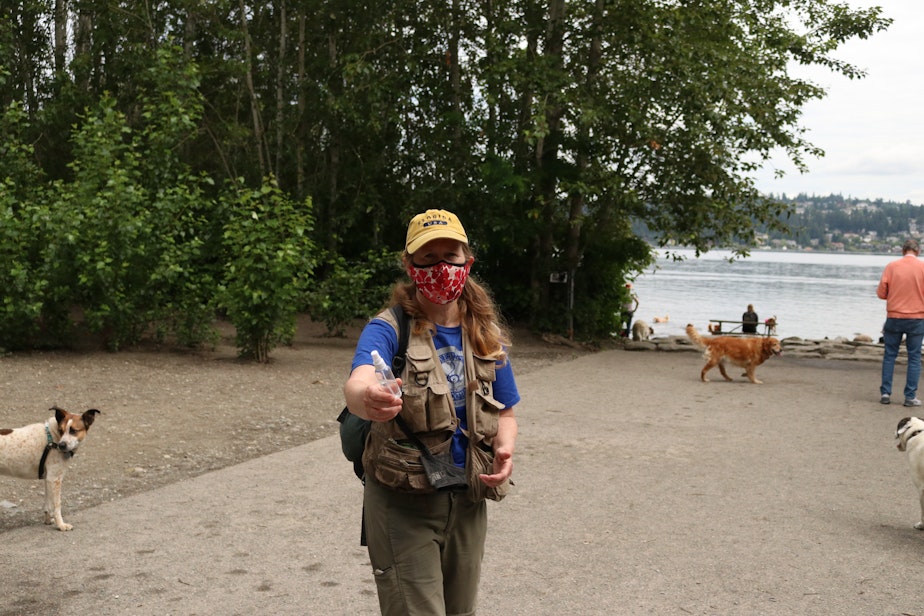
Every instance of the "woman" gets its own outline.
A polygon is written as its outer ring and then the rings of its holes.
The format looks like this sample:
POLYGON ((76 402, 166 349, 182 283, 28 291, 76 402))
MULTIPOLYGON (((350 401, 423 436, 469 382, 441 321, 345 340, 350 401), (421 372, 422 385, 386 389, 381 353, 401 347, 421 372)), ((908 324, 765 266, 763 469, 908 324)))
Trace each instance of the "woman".
POLYGON ((742 315, 742 333, 757 333, 757 325, 759 322, 759 318, 756 312, 755 312, 753 304, 748 304, 747 309, 742 315))
POLYGON ((362 460, 365 468, 364 519, 370 559, 376 581, 381 613, 386 616, 474 614, 487 525, 485 498, 500 500, 506 493, 513 467, 512 459, 517 432, 514 408, 520 398, 506 353, 510 338, 500 324, 496 309, 486 290, 467 276, 474 261, 463 226, 454 214, 441 210, 430 210, 413 218, 408 228, 403 264, 412 282, 396 284, 391 303, 400 305, 411 320, 405 368, 399 380, 404 395, 394 396, 378 384, 370 353, 376 349, 389 366, 398 347, 398 325, 391 310, 385 310, 367 324, 360 337, 344 393, 350 413, 373 421, 362 460), (420 467, 419 449, 394 419, 399 413, 416 438, 434 454, 449 451, 456 466, 465 469, 466 487, 434 491, 420 467))
POLYGON ((639 301, 637 296, 633 290, 633 286, 630 282, 625 284, 627 297, 622 306, 626 325, 624 333, 624 337, 629 337, 631 332, 633 317, 639 306, 639 301))

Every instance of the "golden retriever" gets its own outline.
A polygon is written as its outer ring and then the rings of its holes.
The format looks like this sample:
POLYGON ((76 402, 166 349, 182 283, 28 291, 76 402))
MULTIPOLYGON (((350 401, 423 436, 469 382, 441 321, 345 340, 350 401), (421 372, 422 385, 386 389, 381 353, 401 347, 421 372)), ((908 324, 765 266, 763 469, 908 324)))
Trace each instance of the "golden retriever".
POLYGON ((780 343, 776 338, 768 337, 752 337, 718 336, 711 338, 703 338, 696 330, 692 324, 687 324, 686 330, 687 335, 695 346, 704 350, 704 356, 706 363, 701 372, 701 380, 707 383, 706 373, 717 365, 723 377, 728 381, 733 380, 726 372, 724 364, 726 360, 745 369, 744 375, 754 384, 762 383, 755 376, 755 368, 774 355, 782 355, 782 349, 780 343))
POLYGON ((654 334, 654 330, 648 324, 648 323, 642 320, 637 320, 632 327, 632 341, 644 341, 649 339, 654 334))

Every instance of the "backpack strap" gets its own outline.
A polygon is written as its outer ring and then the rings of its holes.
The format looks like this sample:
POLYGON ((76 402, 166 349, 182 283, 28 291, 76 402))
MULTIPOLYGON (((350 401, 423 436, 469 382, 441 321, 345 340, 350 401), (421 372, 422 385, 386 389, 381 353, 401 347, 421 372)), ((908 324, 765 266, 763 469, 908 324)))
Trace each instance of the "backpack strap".
POLYGON ((394 304, 390 309, 398 325, 398 348, 392 360, 392 368, 393 372, 396 376, 400 376, 403 372, 406 362, 406 356, 410 332, 410 316, 406 314, 403 308, 400 304, 394 304))

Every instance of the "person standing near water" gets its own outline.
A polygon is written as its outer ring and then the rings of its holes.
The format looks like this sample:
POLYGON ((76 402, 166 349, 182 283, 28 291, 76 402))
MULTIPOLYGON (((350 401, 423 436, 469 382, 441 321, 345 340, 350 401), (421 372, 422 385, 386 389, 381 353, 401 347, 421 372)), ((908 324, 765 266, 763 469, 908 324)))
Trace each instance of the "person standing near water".
POLYGON ((624 334, 625 337, 629 337, 631 330, 633 317, 639 306, 639 301, 637 296, 633 290, 633 285, 630 283, 625 283, 626 291, 628 295, 628 299, 623 303, 622 308, 626 324, 624 334))
POLYGON ((882 274, 877 290, 877 296, 886 301, 887 318, 883 327, 884 350, 880 391, 880 403, 889 405, 891 401, 893 371, 903 335, 905 340, 908 361, 903 406, 914 407, 922 404, 916 395, 921 369, 921 350, 924 337, 924 263, 919 259, 920 249, 917 240, 909 239, 902 246, 902 258, 889 263, 882 274))

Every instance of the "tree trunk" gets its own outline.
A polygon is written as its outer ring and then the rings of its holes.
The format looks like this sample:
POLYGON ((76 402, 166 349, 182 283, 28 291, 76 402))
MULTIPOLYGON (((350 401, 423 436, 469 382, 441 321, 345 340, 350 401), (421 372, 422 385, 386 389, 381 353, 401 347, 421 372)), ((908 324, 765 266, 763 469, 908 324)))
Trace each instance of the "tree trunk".
POLYGON ((286 62, 287 18, 286 0, 279 0, 280 8, 279 44, 276 83, 276 111, 275 128, 276 138, 275 173, 278 182, 281 176, 284 136, 284 124, 285 94, 284 81, 286 62))
MULTIPOLYGON (((462 144, 462 134, 463 116, 461 87, 461 65, 459 53, 460 30, 462 26, 460 16, 459 0, 453 0, 451 8, 451 18, 448 57, 452 108, 456 118, 452 130, 454 143, 462 144)), ((449 180, 451 184, 455 181, 456 172, 463 163, 454 156, 449 171, 450 175, 449 180)))
POLYGON ((253 128, 253 138, 259 166, 261 178, 267 176, 267 161, 263 149, 264 132, 259 103, 254 84, 252 46, 248 26, 246 8, 243 0, 239 0, 242 30, 245 49, 245 59, 246 67, 245 82, 250 97, 253 128))
POLYGON ((54 65, 55 72, 59 75, 63 75, 66 70, 67 31, 68 11, 68 4, 67 0, 56 0, 54 8, 54 65))
MULTIPOLYGON (((327 248, 332 250, 336 248, 336 234, 331 227, 339 199, 339 174, 341 162, 342 135, 338 125, 339 117, 335 104, 330 107, 327 127, 329 134, 327 175, 328 189, 328 201, 326 209, 322 210, 323 214, 322 224, 326 230, 323 236, 327 248)), ((331 76, 329 79, 330 93, 338 103, 343 94, 343 83, 338 69, 339 59, 338 40, 336 36, 338 29, 338 15, 334 15, 331 20, 328 38, 328 58, 331 76)))
MULTIPOLYGON (((12 10, 19 10, 18 20, 22 25, 22 39, 19 43, 22 52, 18 61, 20 74, 22 78, 22 88, 25 107, 31 115, 39 112, 36 91, 36 56, 28 52, 31 47, 30 36, 36 29, 36 15, 33 8, 22 4, 12 10)), ((17 21, 15 13, 13 13, 13 23, 17 21)))
POLYGON ((300 12, 298 18, 298 56, 297 107, 298 117, 295 143, 296 161, 296 183, 297 193, 300 200, 305 198, 305 153, 304 140, 301 136, 301 128, 304 121, 306 105, 304 84, 306 79, 306 58, 305 54, 306 38, 306 18, 304 12, 300 12))
MULTIPOLYGON (((79 56, 86 57, 92 52, 92 45, 93 16, 81 8, 75 18, 76 23, 74 28, 75 36, 75 57, 79 56)), ((91 70, 85 67, 89 66, 89 62, 82 62, 84 67, 79 75, 75 72, 74 76, 75 82, 79 89, 89 90, 90 82, 91 70)))
MULTIPOLYGON (((539 180, 536 207, 542 222, 537 243, 538 252, 534 264, 532 283, 535 304, 541 312, 534 315, 534 319, 543 312, 549 312, 549 277, 552 272, 555 224, 558 207, 558 194, 559 178, 556 172, 561 138, 561 120, 564 110, 559 103, 549 101, 547 93, 544 103, 546 128, 545 135, 538 140, 535 152, 535 163, 539 180)), ((564 20, 565 4, 564 0, 553 0, 549 5, 548 27, 546 34, 546 55, 553 60, 547 64, 559 70, 563 65, 564 33, 564 20)))
MULTIPOLYGON (((583 253, 581 242, 586 197, 583 192, 574 190, 569 197, 570 204, 568 216, 568 225, 565 254, 569 277, 568 284, 571 289, 575 283, 574 278, 578 270, 583 253)), ((602 44, 600 36, 600 18, 604 9, 604 0, 596 0, 596 14, 594 34, 591 40, 587 64, 587 90, 591 92, 599 70, 602 51, 602 44)), ((578 177, 585 177, 590 166, 586 148, 590 141, 589 130, 586 123, 581 123, 578 133, 576 163, 578 177)), ((569 339, 573 339, 574 324, 573 319, 573 305, 568 305, 568 331, 569 339)))

